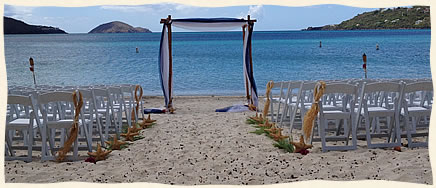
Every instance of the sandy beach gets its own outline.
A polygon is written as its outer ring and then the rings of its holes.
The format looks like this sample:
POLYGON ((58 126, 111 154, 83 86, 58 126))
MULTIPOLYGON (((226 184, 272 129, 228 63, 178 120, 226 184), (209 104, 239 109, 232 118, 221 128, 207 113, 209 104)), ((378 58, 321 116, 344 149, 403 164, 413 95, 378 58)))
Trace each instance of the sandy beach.
MULTIPOLYGON (((359 141, 358 149, 353 151, 339 152, 338 151, 322 153, 320 143, 316 142, 308 155, 302 155, 298 153, 287 153, 273 146, 274 141, 263 135, 257 135, 249 132, 256 130, 252 126, 245 123, 246 118, 255 114, 254 112, 229 113, 216 113, 215 109, 243 103, 244 97, 232 97, 204 96, 190 97, 186 96, 173 99, 176 109, 176 114, 155 114, 151 117, 157 120, 157 124, 151 128, 140 131, 145 138, 136 141, 127 148, 120 151, 113 151, 105 161, 98 161, 97 164, 85 162, 86 152, 79 153, 81 160, 74 162, 40 162, 36 156, 32 162, 28 163, 21 161, 5 161, 5 183, 40 183, 77 181, 82 182, 116 183, 123 182, 143 182, 182 185, 214 185, 218 184, 235 185, 258 185, 284 183, 308 180, 337 180, 341 181, 358 180, 387 180, 425 184, 432 184, 432 174, 429 159, 429 153, 427 148, 421 148, 409 149, 402 146, 402 152, 398 152, 391 149, 367 149, 364 141, 359 141)), ((145 97, 145 106, 149 108, 162 106, 163 101, 162 97, 145 97)))

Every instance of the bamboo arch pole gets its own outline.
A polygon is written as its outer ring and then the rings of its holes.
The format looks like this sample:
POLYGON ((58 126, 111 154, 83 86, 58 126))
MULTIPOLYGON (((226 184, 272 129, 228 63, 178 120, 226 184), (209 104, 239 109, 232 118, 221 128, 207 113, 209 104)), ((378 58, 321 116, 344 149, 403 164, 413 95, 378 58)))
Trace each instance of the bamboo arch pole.
POLYGON ((167 21, 168 27, 168 35, 169 53, 169 99, 168 108, 171 109, 172 109, 172 37, 171 20, 171 15, 168 15, 167 21))

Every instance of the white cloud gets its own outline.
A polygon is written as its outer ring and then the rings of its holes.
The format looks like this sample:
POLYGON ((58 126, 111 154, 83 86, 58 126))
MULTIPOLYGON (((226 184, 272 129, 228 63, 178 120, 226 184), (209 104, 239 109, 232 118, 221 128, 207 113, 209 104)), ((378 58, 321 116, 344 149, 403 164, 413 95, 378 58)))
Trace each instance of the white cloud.
POLYGON ((258 5, 254 6, 250 6, 247 15, 250 15, 252 18, 261 19, 263 18, 264 11, 263 10, 263 5, 258 5))
POLYGON ((112 5, 108 5, 106 6, 102 6, 99 8, 107 10, 112 10, 124 12, 149 12, 154 10, 151 7, 147 6, 124 6, 126 5, 118 6, 112 5))
POLYGON ((23 19, 30 18, 35 7, 16 6, 7 5, 5 5, 4 8, 4 15, 10 17, 16 18, 19 19, 23 19))
POLYGON ((126 13, 138 13, 138 12, 142 13, 146 12, 151 14, 158 13, 166 13, 169 11, 176 11, 182 13, 186 13, 191 12, 198 8, 198 7, 180 4, 166 3, 159 3, 161 4, 142 5, 132 6, 120 5, 118 6, 114 5, 100 6, 101 9, 118 11, 126 13))
POLYGON ((249 8, 248 12, 244 13, 245 12, 241 12, 238 17, 241 18, 246 18, 248 14, 249 16, 250 14, 250 18, 259 20, 263 18, 264 13, 263 9, 263 5, 256 5, 254 6, 249 6, 249 8))

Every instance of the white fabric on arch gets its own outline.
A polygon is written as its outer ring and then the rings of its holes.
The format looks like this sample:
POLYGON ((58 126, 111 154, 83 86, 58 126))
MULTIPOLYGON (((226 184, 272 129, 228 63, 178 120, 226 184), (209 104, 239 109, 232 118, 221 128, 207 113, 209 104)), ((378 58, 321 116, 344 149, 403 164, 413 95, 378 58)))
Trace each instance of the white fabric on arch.
POLYGON ((199 22, 184 22, 172 21, 172 26, 190 30, 201 31, 226 31, 234 29, 240 29, 247 22, 215 22, 211 23, 199 22))
POLYGON ((159 62, 159 69, 161 84, 165 100, 165 104, 167 108, 172 96, 172 91, 170 95, 169 88, 169 84, 170 86, 169 79, 169 55, 168 36, 167 29, 168 29, 167 25, 164 24, 162 32, 160 47, 159 62))
POLYGON ((246 91, 250 91, 251 89, 250 82, 248 76, 246 65, 246 53, 248 37, 248 32, 247 28, 249 27, 243 27, 243 35, 245 32, 245 35, 243 39, 243 59, 242 63, 243 69, 244 83, 248 83, 246 84, 244 84, 246 91))
POLYGON ((252 70, 251 72, 252 66, 250 60, 250 55, 249 49, 251 45, 251 38, 252 30, 250 30, 248 26, 243 29, 245 33, 243 44, 243 61, 244 79, 248 86, 251 96, 250 94, 254 106, 258 107, 258 102, 257 89, 255 85, 253 76, 250 77, 250 72, 252 76, 253 74, 252 70))

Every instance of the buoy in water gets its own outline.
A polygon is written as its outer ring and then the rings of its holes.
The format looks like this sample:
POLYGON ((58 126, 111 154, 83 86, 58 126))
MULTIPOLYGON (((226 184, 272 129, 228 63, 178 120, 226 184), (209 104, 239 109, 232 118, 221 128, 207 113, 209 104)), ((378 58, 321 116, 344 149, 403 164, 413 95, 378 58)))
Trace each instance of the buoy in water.
POLYGON ((320 41, 319 46, 321 49, 322 45, 322 42, 320 41))

